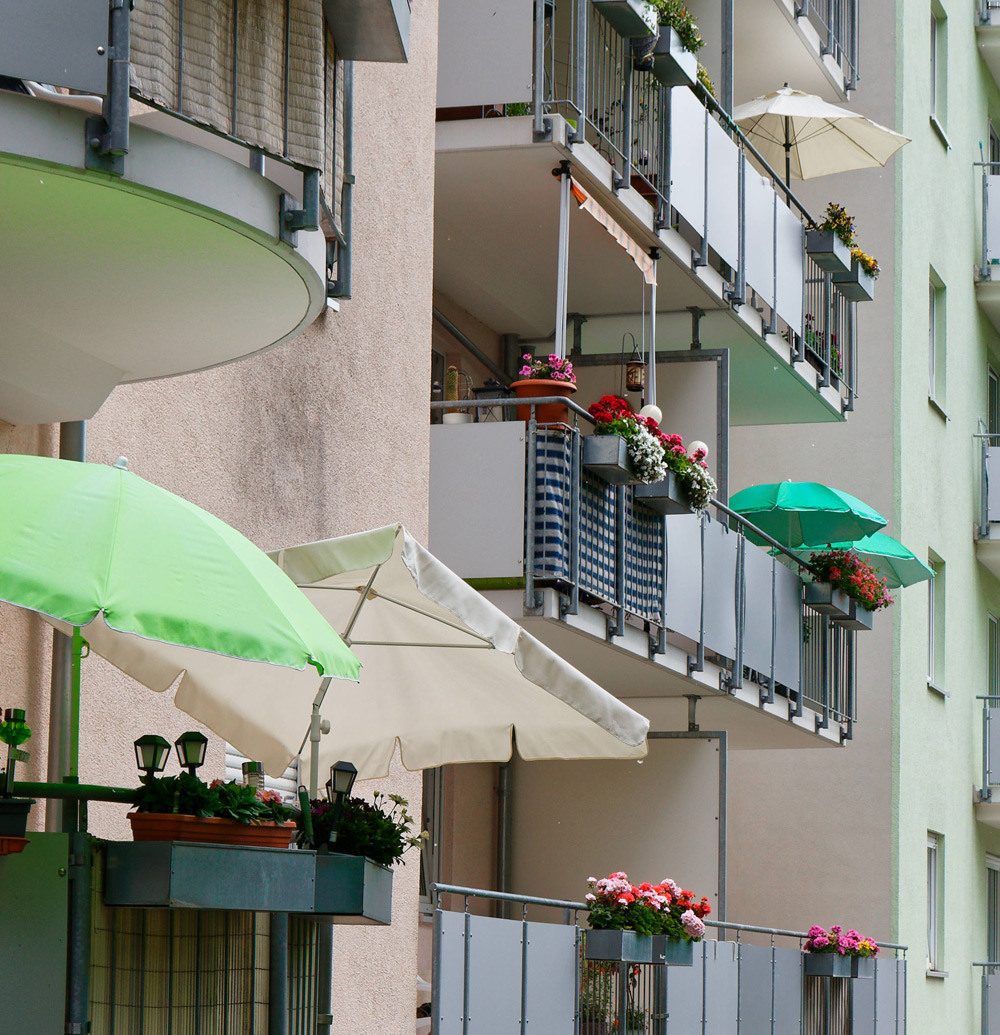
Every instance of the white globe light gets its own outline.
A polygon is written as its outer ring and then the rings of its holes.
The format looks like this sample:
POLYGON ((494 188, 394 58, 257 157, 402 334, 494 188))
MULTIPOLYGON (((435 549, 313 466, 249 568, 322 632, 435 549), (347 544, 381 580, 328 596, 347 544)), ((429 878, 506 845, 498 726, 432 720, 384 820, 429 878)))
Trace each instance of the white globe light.
POLYGON ((648 404, 640 409, 639 415, 645 417, 653 419, 658 425, 662 420, 662 410, 654 404, 648 404))
POLYGON ((706 457, 709 455, 709 449, 707 444, 699 440, 697 440, 690 443, 689 446, 690 452, 693 453, 699 450, 703 450, 706 457))

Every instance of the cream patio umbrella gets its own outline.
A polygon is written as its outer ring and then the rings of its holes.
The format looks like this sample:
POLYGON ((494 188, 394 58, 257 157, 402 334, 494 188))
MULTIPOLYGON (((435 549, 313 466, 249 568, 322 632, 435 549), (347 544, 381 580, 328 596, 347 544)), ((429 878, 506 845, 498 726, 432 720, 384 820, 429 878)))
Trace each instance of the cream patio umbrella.
POLYGON ((349 688, 343 679, 330 684, 323 710, 333 729, 323 740, 314 771, 344 758, 356 764, 361 779, 387 775, 397 741, 404 767, 415 771, 448 763, 508 760, 515 744, 523 759, 590 758, 636 759, 645 755, 648 721, 583 675, 514 622, 427 551, 400 525, 276 551, 271 555, 341 635, 362 663, 361 682, 349 688))
POLYGON ((764 159, 775 169, 783 159, 787 183, 793 177, 803 180, 835 173, 885 165, 889 158, 909 141, 908 137, 878 124, 858 113, 824 101, 819 97, 786 86, 735 108, 732 117, 764 159))

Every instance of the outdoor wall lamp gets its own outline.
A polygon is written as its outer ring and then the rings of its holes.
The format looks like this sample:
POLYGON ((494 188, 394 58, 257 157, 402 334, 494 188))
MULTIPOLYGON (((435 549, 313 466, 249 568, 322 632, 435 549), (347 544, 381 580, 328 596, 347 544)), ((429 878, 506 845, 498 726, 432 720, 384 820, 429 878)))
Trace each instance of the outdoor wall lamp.
POLYGON ((138 769, 144 772, 143 781, 151 779, 154 774, 163 771, 170 751, 170 743, 164 738, 157 735, 145 735, 133 741, 138 769))
POLYGON ((623 353, 625 346, 625 337, 632 337, 633 353, 627 364, 625 372, 626 388, 628 392, 641 392, 645 389, 646 381, 646 365, 640 353, 634 336, 627 332, 623 337, 623 353))
POLYGON ((197 731, 190 731, 182 734, 175 742, 176 753, 181 767, 187 769, 189 774, 195 775, 198 768, 204 764, 208 740, 206 736, 197 731))
POLYGON ((357 774, 357 769, 351 762, 339 761, 331 767, 330 779, 326 784, 327 795, 330 801, 334 803, 334 810, 329 838, 330 843, 336 843, 339 825, 344 803, 349 796, 354 784, 357 774))

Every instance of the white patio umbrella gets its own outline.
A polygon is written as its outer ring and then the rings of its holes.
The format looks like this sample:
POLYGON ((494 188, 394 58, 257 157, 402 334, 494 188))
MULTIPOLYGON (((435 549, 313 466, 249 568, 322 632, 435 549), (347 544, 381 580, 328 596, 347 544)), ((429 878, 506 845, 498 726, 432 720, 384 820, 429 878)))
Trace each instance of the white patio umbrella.
POLYGON ((783 159, 787 183, 793 176, 802 180, 835 173, 885 165, 889 158, 909 141, 908 137, 878 124, 858 113, 823 101, 820 97, 792 89, 786 86, 735 108, 733 118, 766 161, 775 169, 783 159))
POLYGON ((276 551, 271 556, 305 593, 362 662, 361 682, 348 689, 344 680, 333 680, 322 708, 333 728, 323 739, 318 761, 324 771, 340 758, 354 762, 362 779, 386 775, 398 741, 403 765, 412 771, 456 762, 505 761, 511 757, 514 742, 523 759, 590 758, 637 758, 645 756, 649 721, 591 681, 514 622, 427 551, 400 525, 276 551))

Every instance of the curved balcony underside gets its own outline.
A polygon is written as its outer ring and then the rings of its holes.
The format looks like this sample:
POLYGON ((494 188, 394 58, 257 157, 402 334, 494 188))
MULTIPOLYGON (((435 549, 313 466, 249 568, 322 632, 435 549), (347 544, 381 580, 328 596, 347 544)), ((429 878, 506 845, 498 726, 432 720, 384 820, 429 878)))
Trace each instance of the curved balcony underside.
POLYGON ((0 247, 7 258, 0 288, 0 418, 11 423, 36 423, 90 418, 118 383, 176 375, 230 362, 292 338, 313 321, 326 303, 325 245, 322 233, 299 233, 297 248, 278 241, 280 187, 266 178, 196 144, 133 124, 126 176, 120 179, 84 167, 85 110, 14 94, 0 92, 0 190, 6 205, 0 225, 0 247))

